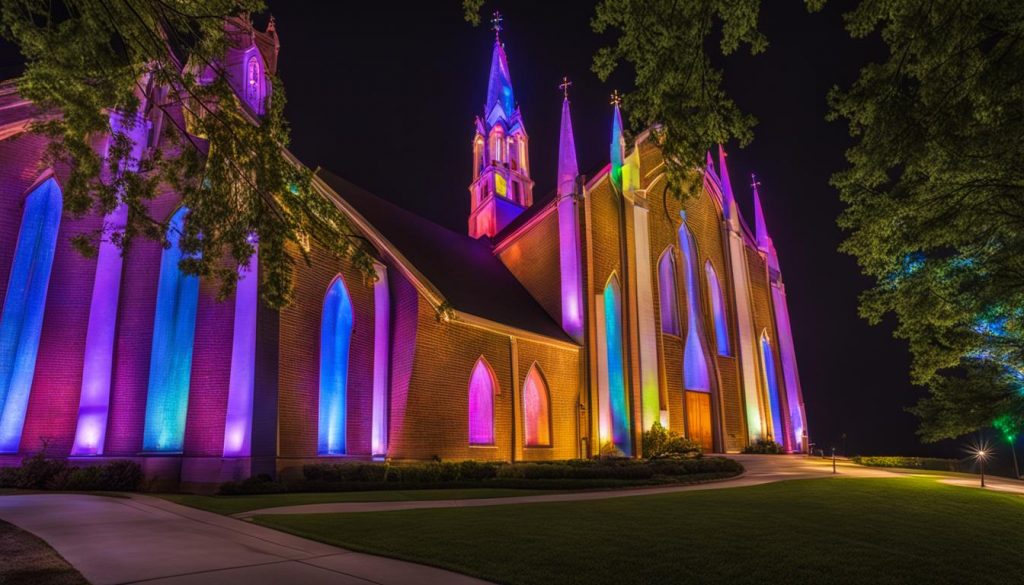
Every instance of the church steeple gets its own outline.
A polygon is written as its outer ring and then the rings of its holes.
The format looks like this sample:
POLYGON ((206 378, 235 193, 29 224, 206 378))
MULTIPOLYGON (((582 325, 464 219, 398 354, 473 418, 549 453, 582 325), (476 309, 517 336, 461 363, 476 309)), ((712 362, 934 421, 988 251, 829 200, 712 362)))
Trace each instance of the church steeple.
POLYGON ((533 183, 529 173, 528 138, 520 112, 515 102, 506 53, 500 39, 502 20, 500 13, 495 12, 492 21, 495 36, 485 104, 482 116, 476 118, 473 146, 473 179, 469 188, 471 195, 471 211, 469 219, 469 234, 476 238, 485 236, 492 237, 532 204, 533 183))
POLYGON ((726 219, 731 225, 735 223, 738 230, 738 209, 735 202, 735 198, 731 183, 727 163, 727 155, 722 145, 719 145, 719 171, 721 184, 723 195, 723 212, 726 219))
POLYGON ((571 84, 567 77, 563 77, 563 83, 559 86, 563 91, 563 98, 559 141, 557 183, 557 196, 564 196, 571 195, 574 190, 574 184, 579 173, 570 110, 570 104, 568 98, 568 88, 571 84))
POLYGON ((621 99, 617 91, 614 91, 611 97, 611 103, 613 107, 612 133, 610 147, 611 177, 613 183, 621 190, 622 186, 622 169, 624 160, 625 144, 623 133, 623 127, 620 109, 621 99))
POLYGON ((751 185, 753 194, 753 198, 755 218, 755 231, 757 244, 759 249, 766 250, 770 247, 771 242, 766 225, 764 214, 758 190, 760 183, 754 173, 751 173, 751 185))

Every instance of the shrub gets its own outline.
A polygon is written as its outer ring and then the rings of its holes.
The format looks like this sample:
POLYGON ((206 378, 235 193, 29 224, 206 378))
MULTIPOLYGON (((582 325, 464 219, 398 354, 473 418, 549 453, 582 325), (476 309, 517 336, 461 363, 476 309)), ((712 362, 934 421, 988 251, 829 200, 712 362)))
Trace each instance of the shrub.
POLYGON ((958 471, 960 468, 960 461, 955 459, 930 458, 914 457, 891 456, 856 456, 851 459, 854 463, 866 466, 883 467, 891 467, 932 470, 941 471, 958 471))
POLYGON ((770 439, 761 437, 756 439, 755 441, 744 448, 742 452, 746 454, 780 454, 784 453, 783 447, 778 443, 770 439))
POLYGON ((694 441, 682 436, 678 433, 665 429, 659 422, 655 422, 651 429, 644 432, 642 436, 642 447, 643 455, 649 459, 665 457, 699 457, 702 453, 702 447, 694 441))
POLYGON ((0 487, 26 489, 84 491, 137 491, 141 488, 144 477, 140 466, 136 462, 125 460, 117 460, 98 465, 74 467, 62 459, 53 459, 46 457, 45 450, 24 459, 20 467, 3 468, 0 472, 0 487))

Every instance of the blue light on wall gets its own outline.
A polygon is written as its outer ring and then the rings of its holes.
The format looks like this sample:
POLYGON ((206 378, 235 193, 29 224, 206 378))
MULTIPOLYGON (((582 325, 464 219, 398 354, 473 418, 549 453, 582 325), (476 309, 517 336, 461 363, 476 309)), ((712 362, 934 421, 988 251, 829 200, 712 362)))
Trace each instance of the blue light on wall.
POLYGON ((630 431, 630 421, 626 396, 622 336, 621 295, 617 279, 613 276, 604 289, 604 308, 607 357, 609 398, 612 426, 612 438, 614 445, 628 455, 632 454, 630 431))
POLYGON ((170 246, 164 250, 161 261, 154 324, 143 446, 144 452, 165 453, 182 452, 187 410, 199 285, 198 277, 182 273, 178 265, 183 256, 179 243, 188 209, 180 208, 171 219, 167 238, 170 246))
POLYGON ((321 336, 318 453, 322 455, 342 455, 346 453, 347 392, 350 347, 354 320, 350 297, 340 275, 332 284, 327 293, 323 310, 321 336))
POLYGON ((25 200, 24 212, 0 321, 0 452, 18 452, 32 385, 42 326, 49 280, 53 263, 62 207, 62 195, 56 181, 51 178, 39 185, 25 200))
POLYGON ((726 356, 731 355, 729 341, 728 326, 724 298, 719 280, 717 274, 709 260, 705 266, 712 307, 712 314, 714 325, 717 350, 719 355, 726 356))
POLYGON ((680 229, 679 236, 684 267, 687 307, 687 331, 684 349, 684 384, 686 389, 710 391, 710 386, 708 366, 706 361, 703 341, 699 327, 699 320, 702 314, 699 308, 699 297, 700 291, 698 283, 695 243, 685 223, 680 229))
POLYGON ((764 371, 765 383, 768 394, 772 418, 772 426, 774 434, 773 439, 777 442, 782 442, 784 436, 783 431, 783 423, 775 365, 775 361, 772 349, 768 338, 766 334, 762 334, 761 339, 762 366, 764 371))

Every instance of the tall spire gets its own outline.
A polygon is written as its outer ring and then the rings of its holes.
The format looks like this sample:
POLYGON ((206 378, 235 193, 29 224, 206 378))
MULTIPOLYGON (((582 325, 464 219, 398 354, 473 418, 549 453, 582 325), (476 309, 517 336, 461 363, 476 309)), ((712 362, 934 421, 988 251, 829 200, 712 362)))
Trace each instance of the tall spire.
POLYGON ((579 173, 578 169, 573 129, 571 120, 570 105, 568 98, 568 88, 572 83, 564 76, 559 88, 563 90, 563 97, 558 154, 557 195, 562 196, 571 195, 574 190, 574 184, 579 173))
POLYGON ((727 163, 727 155, 721 143, 719 146, 719 173, 723 195, 723 211, 726 219, 732 220, 736 207, 734 194, 731 185, 727 163))
POLYGON ((502 18, 500 12, 495 11, 492 23, 495 33, 495 41, 493 49, 488 85, 487 95, 484 112, 489 121, 493 122, 492 114, 496 105, 501 105, 504 120, 511 118, 515 110, 515 101, 506 54, 500 39, 500 35, 502 18))
POLYGON ((755 220, 755 232, 758 247, 763 250, 768 250, 771 246, 771 240, 767 228, 763 210, 759 194, 759 189, 760 183, 754 173, 751 173, 751 185, 753 193, 755 220))
POLYGON ((611 176, 612 182, 621 189, 622 183, 622 173, 625 145, 623 134, 623 127, 620 109, 621 99, 617 91, 614 91, 611 97, 611 105, 613 105, 613 113, 612 132, 610 148, 611 176))

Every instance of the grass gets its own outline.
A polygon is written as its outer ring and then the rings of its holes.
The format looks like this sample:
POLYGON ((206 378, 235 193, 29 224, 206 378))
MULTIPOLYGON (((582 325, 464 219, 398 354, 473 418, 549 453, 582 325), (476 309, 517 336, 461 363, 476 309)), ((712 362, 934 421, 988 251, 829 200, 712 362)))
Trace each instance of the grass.
POLYGON ((221 514, 229 515, 259 509, 284 506, 345 502, 372 502, 492 498, 557 493, 563 490, 533 490, 511 489, 470 488, 466 489, 437 489, 345 492, 270 494, 229 496, 210 496, 186 494, 154 494, 160 497, 173 502, 221 514))
POLYGON ((3 555, 3 562, 0 562, 0 583, 7 585, 88 585, 88 581, 55 551, 41 539, 6 522, 0 521, 0 549, 3 555))
POLYGON ((944 485, 930 478, 906 477, 886 479, 834 478, 790 481, 751 487, 581 502, 347 514, 321 514, 256 517, 260 524, 348 548, 447 568, 501 583, 595 584, 652 583, 948 583, 1017 583, 1024 572, 1024 498, 1015 495, 944 485))

